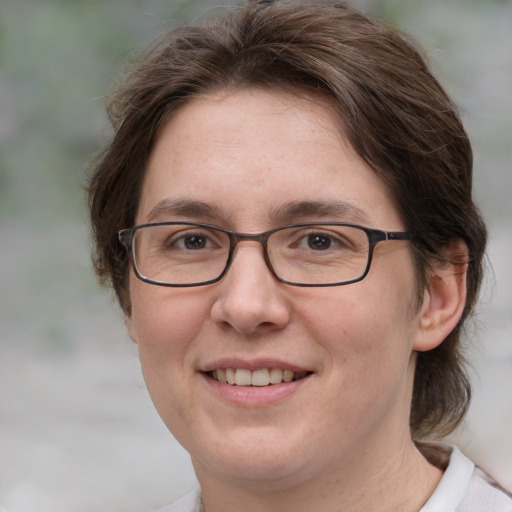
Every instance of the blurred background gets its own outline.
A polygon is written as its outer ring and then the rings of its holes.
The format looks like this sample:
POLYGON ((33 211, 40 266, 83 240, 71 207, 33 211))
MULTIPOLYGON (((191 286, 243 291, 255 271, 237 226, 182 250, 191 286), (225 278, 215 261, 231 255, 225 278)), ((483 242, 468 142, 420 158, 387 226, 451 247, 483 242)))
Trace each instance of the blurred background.
MULTIPOLYGON (((123 319, 109 291, 98 287, 90 268, 86 202, 83 188, 90 159, 105 145, 110 133, 103 111, 105 95, 127 67, 125 60, 174 24, 198 19, 199 14, 214 9, 220 0, 0 0, 0 479, 0 505, 8 512, 123 512, 148 511, 171 501, 195 485, 189 458, 168 433, 150 403, 138 365, 136 349, 124 331, 123 319)), ((510 168, 512 139, 512 2, 504 0, 360 0, 353 3, 412 33, 425 46, 435 72, 459 105, 475 149, 475 193, 490 227, 489 273, 476 322, 469 335, 468 353, 473 365, 474 402, 466 423, 453 437, 466 453, 512 489, 512 237, 512 173, 510 168)))

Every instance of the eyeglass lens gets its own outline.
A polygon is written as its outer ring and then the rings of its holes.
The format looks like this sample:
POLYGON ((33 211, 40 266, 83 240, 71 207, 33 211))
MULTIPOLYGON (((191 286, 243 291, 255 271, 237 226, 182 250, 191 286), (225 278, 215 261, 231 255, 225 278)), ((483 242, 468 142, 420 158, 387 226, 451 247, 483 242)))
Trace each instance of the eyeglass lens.
MULTIPOLYGON (((274 273, 282 280, 299 284, 324 284, 337 283, 355 280, 363 275, 367 267, 369 254, 369 242, 367 234, 363 229, 351 226, 319 225, 291 226, 271 232, 268 237, 266 247, 269 262, 274 273)), ((230 258, 231 243, 229 234, 219 229, 199 225, 181 224, 148 225, 136 230, 132 244, 134 259, 137 271, 143 278, 158 283, 174 285, 187 285, 215 280, 223 273, 230 258)))

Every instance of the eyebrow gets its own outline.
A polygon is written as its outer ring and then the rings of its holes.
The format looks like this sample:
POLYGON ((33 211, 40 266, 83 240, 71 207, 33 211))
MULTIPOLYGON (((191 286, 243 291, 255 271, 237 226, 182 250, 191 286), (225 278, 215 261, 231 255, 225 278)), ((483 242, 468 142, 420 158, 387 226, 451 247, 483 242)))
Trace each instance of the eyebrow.
MULTIPOLYGON (((368 222, 368 216, 358 207, 352 203, 341 200, 332 200, 328 201, 291 201, 269 210, 269 219, 276 223, 283 223, 294 222, 298 220, 311 220, 312 217, 325 219, 364 222, 368 222)), ((170 217, 178 217, 198 219, 223 219, 227 217, 215 203, 184 199, 167 199, 158 202, 151 210, 147 217, 147 222, 152 222, 161 219, 166 219, 170 217)))
POLYGON ((368 216, 358 207, 354 204, 343 200, 332 200, 328 201, 296 201, 288 202, 270 211, 270 219, 289 220, 303 220, 313 217, 329 218, 335 221, 339 219, 357 221, 368 221, 368 216))
POLYGON ((181 217, 204 218, 220 218, 222 215, 218 207, 213 204, 200 201, 181 199, 177 199, 173 200, 169 199, 165 199, 160 201, 152 208, 147 217, 147 221, 150 222, 163 217, 181 217))

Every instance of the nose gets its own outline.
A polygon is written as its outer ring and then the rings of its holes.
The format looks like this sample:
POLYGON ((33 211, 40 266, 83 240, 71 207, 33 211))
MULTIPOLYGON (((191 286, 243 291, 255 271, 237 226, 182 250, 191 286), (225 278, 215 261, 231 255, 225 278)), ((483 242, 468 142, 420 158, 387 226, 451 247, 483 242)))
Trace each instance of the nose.
POLYGON ((261 244, 250 241, 239 242, 235 251, 231 265, 227 273, 218 284, 219 294, 212 307, 212 318, 215 323, 223 328, 230 327, 240 333, 247 334, 284 328, 290 322, 290 307, 283 289, 284 285, 277 280, 266 265, 261 244))

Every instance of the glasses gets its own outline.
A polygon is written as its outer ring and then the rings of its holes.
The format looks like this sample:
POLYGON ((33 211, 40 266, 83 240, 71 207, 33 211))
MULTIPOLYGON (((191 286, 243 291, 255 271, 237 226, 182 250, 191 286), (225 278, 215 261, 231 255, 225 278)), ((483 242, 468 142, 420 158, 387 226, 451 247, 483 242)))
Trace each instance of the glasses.
POLYGON ((275 277, 281 282, 296 286, 334 286, 354 283, 362 280, 368 273, 376 243, 389 240, 410 240, 414 237, 409 232, 388 232, 352 224, 334 222, 291 224, 257 234, 238 233, 207 224, 187 222, 163 222, 135 226, 118 232, 118 238, 127 248, 137 277, 150 284, 175 287, 187 287, 207 285, 219 281, 228 272, 237 244, 242 241, 253 241, 261 243, 266 264, 275 277))

